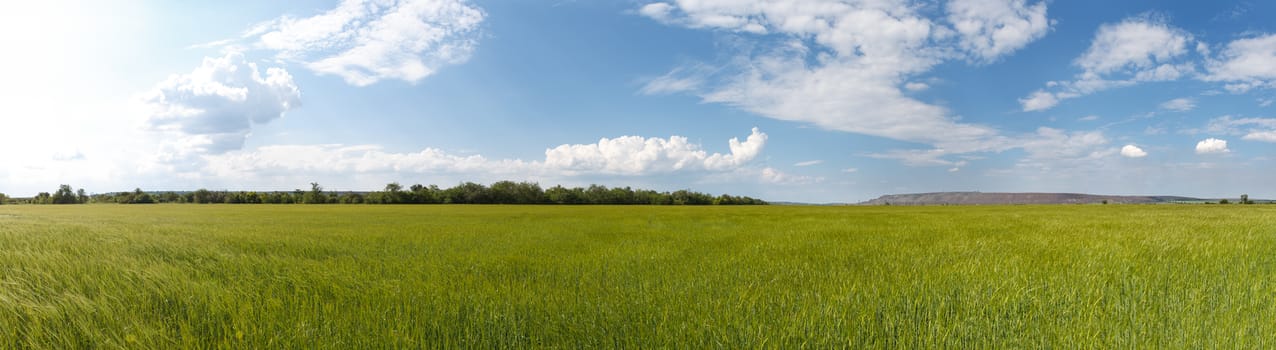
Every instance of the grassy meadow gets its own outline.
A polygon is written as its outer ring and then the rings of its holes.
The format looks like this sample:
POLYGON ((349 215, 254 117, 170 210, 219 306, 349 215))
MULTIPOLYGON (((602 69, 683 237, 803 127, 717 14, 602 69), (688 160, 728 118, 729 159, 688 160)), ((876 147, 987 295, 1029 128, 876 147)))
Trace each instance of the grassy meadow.
POLYGON ((680 207, 660 206, 78 205, 74 206, 0 206, 0 348, 66 349, 91 348, 522 348, 1273 348, 1276 342, 1276 205, 1141 205, 922 207, 680 207))

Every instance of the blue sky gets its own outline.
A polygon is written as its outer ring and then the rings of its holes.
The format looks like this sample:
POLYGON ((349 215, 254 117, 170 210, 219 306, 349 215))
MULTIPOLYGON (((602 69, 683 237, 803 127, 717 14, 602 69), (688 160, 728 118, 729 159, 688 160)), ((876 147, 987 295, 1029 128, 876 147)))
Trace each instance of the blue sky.
POLYGON ((543 184, 631 186, 664 190, 689 189, 786 201, 855 202, 890 193, 945 191, 1023 191, 1276 197, 1271 181, 1276 128, 1276 29, 1269 19, 1276 9, 1272 2, 1158 2, 965 0, 940 1, 712 0, 686 1, 228 1, 203 3, 120 0, 96 2, 52 1, 9 4, 0 18, 0 168, 0 192, 23 197, 67 183, 90 191, 219 189, 289 190, 317 182, 332 190, 374 190, 389 182, 450 185, 463 181, 532 180, 543 184))

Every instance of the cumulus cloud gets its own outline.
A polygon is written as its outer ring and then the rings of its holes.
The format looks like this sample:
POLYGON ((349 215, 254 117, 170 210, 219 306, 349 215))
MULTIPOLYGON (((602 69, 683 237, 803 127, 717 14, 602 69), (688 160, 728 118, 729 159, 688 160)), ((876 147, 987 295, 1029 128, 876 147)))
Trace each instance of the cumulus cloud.
POLYGON ((1159 106, 1161 109, 1180 112, 1185 112, 1190 111, 1196 108, 1196 104, 1194 99, 1188 98, 1176 98, 1163 103, 1159 106))
POLYGON ((1009 54, 1044 35, 1049 26, 1044 2, 964 0, 954 1, 945 8, 949 24, 930 19, 913 3, 901 0, 877 1, 788 0, 749 2, 732 0, 678 1, 647 3, 637 13, 665 24, 737 33, 741 38, 766 37, 755 45, 748 45, 731 61, 712 70, 676 68, 669 74, 644 86, 643 92, 685 92, 699 95, 704 101, 729 105, 769 118, 813 124, 822 128, 929 144, 960 153, 987 149, 1000 137, 994 128, 961 122, 946 108, 911 98, 905 91, 920 91, 927 86, 909 80, 945 61, 963 58, 976 62, 989 62, 1009 54))
POLYGON ((1139 158, 1144 157, 1148 154, 1142 149, 1134 145, 1126 145, 1121 148, 1120 153, 1123 156, 1129 158, 1139 158))
POLYGON ((459 155, 432 148, 406 153, 390 152, 373 145, 287 145, 265 146, 249 151, 239 151, 207 156, 207 171, 218 176, 270 176, 294 174, 357 174, 380 173, 447 174, 512 174, 545 176, 612 175, 627 176, 687 173, 733 172, 748 169, 747 164, 762 151, 767 135, 755 128, 744 141, 734 138, 728 141, 730 153, 709 153, 697 144, 690 143, 686 137, 650 138, 627 136, 612 139, 604 138, 594 144, 566 144, 547 149, 543 160, 527 161, 519 159, 489 159, 480 155, 459 155))
POLYGON ((1233 92, 1244 92, 1255 88, 1276 86, 1276 33, 1260 36, 1235 40, 1226 45, 1218 57, 1207 62, 1206 67, 1208 73, 1202 79, 1209 81, 1227 82, 1226 88, 1233 92))
POLYGON ((477 47, 478 29, 485 17, 484 11, 461 0, 344 0, 335 8, 317 15, 301 18, 286 16, 257 25, 245 33, 245 39, 254 40, 253 47, 274 51, 279 59, 300 63, 317 73, 337 75, 352 85, 365 86, 387 79, 416 82, 435 73, 440 67, 466 62, 477 47))
POLYGON ((1197 154, 1218 154, 1230 152, 1227 145, 1227 141, 1214 138, 1208 138, 1197 143, 1195 150, 1197 154))
POLYGON ((736 138, 732 138, 729 142, 730 154, 717 153, 709 154, 698 145, 690 143, 686 137, 672 136, 667 139, 626 136, 613 139, 603 138, 596 144, 584 144, 562 145, 546 150, 544 164, 548 168, 574 173, 581 172, 633 175, 656 173, 665 173, 682 170, 724 170, 737 168, 755 158, 766 144, 767 136, 755 127, 743 143, 736 138))
POLYGON ((178 160, 200 154, 218 154, 242 148, 254 125, 268 123, 283 116, 288 111, 300 105, 301 93, 288 72, 281 68, 268 68, 264 72, 254 63, 246 61, 242 54, 232 52, 223 57, 205 58, 202 64, 189 73, 173 75, 138 97, 142 111, 142 120, 145 128, 163 136, 161 159, 178 160))
POLYGON ((1082 70, 1072 81, 1053 81, 1046 84, 1048 89, 1035 91, 1028 97, 1019 100, 1024 111, 1038 111, 1052 108, 1061 101, 1109 89, 1134 85, 1143 82, 1176 80, 1195 73, 1195 65, 1182 59, 1189 51, 1189 45, 1196 40, 1185 31, 1171 26, 1156 18, 1146 15, 1128 18, 1120 22, 1100 26, 1086 51, 1072 62, 1082 70))
POLYGON ((952 0, 946 6, 949 21, 960 37, 959 47, 968 53, 975 62, 991 62, 1003 56, 1013 52, 1042 37, 1048 32, 1051 23, 1046 16, 1047 9, 1045 1, 1029 5, 1023 0, 952 0))

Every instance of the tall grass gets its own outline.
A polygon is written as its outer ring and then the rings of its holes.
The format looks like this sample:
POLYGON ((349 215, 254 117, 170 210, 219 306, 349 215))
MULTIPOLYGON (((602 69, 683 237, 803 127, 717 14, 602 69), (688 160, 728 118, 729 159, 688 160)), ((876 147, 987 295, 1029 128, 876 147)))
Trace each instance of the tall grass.
POLYGON ((457 206, 136 206, 0 206, 0 348, 418 348, 422 347, 689 348, 1216 348, 1272 348, 1276 340, 1276 207, 1252 206, 775 207, 457 206))

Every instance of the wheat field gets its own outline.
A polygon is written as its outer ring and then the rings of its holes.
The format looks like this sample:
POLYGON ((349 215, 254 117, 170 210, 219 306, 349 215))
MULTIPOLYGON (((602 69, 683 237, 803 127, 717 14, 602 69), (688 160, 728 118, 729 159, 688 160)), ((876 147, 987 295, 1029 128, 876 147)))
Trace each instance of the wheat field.
POLYGON ((73 205, 69 206, 0 206, 0 348, 41 349, 94 348, 296 348, 300 349, 445 348, 1272 348, 1276 342, 1276 205, 1106 205, 928 207, 671 207, 667 206, 73 205))

